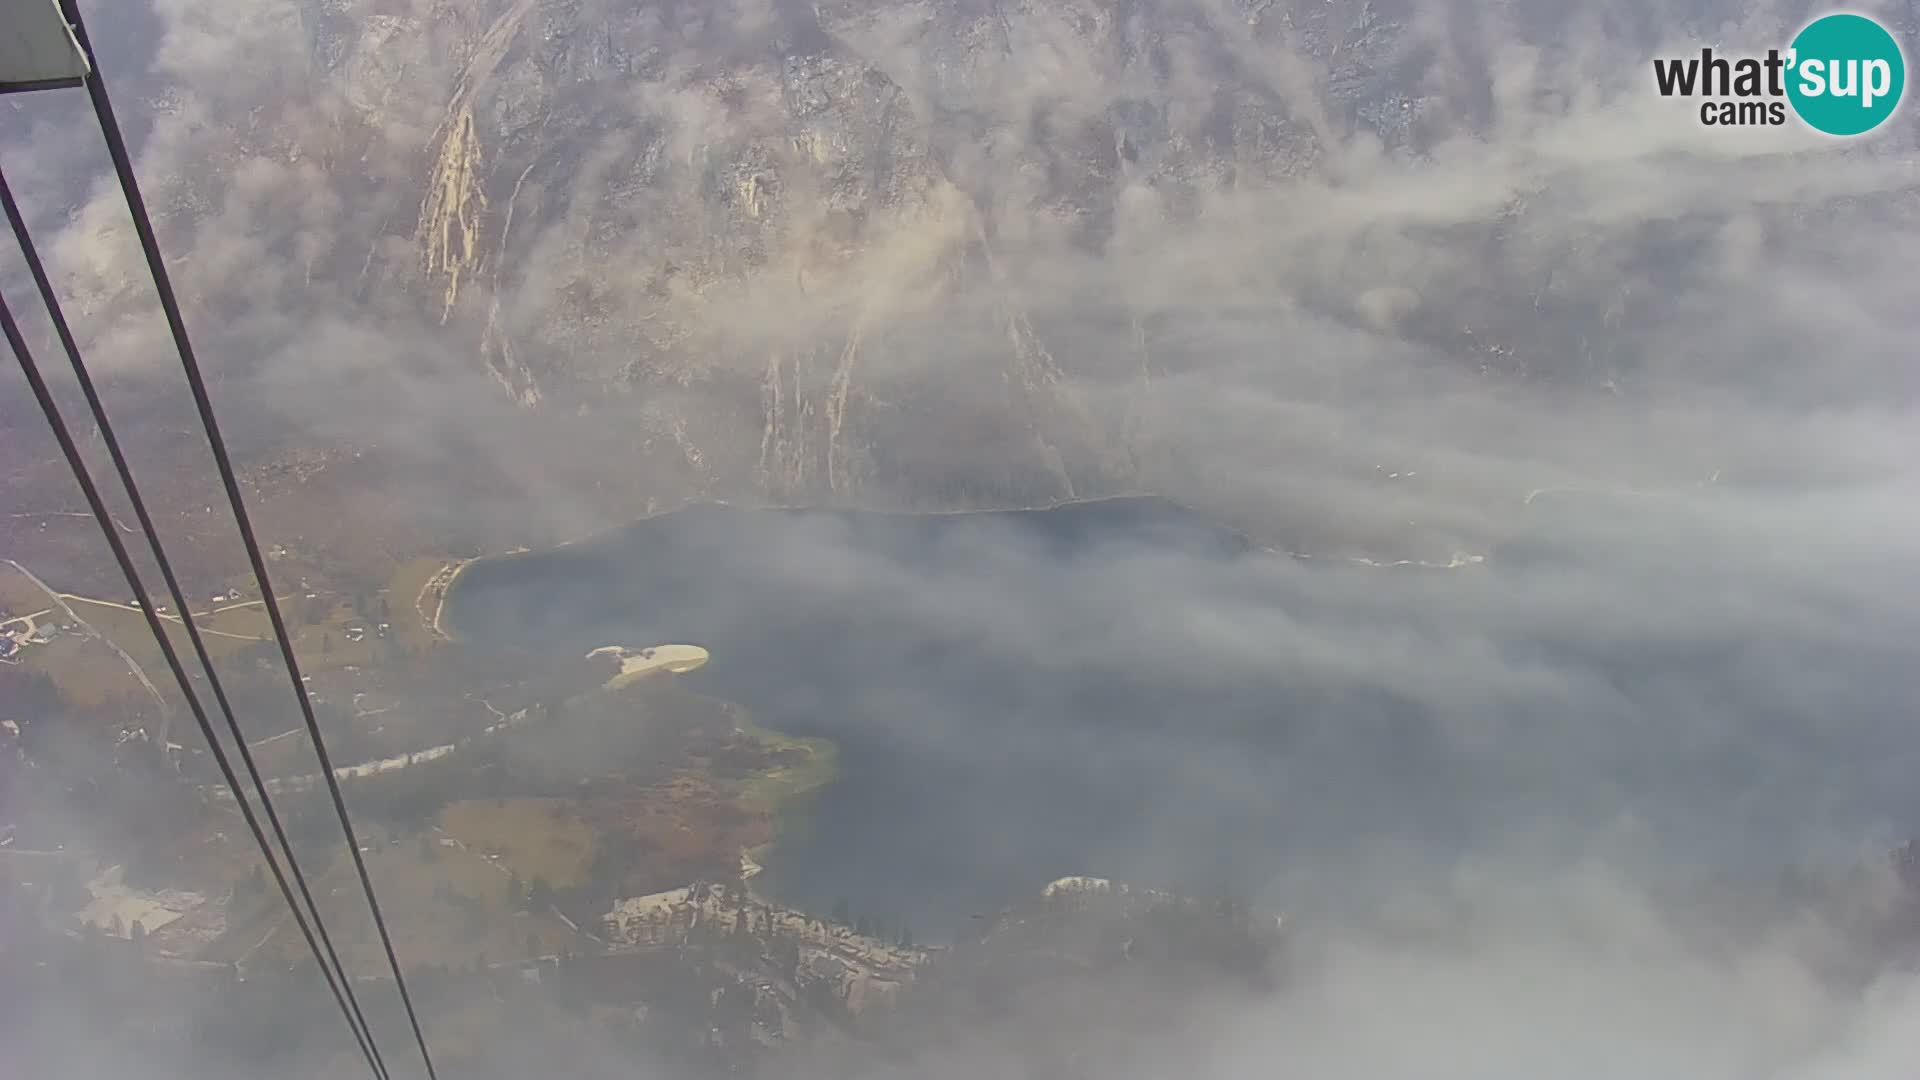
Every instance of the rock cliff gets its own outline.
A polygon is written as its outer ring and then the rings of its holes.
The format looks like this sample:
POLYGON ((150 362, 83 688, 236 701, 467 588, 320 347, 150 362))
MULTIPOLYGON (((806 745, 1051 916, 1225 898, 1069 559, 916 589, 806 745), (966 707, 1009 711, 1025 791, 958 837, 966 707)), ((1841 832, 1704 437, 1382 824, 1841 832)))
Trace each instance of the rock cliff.
POLYGON ((891 943, 764 900, 742 887, 718 883, 698 883, 686 887, 618 901, 603 921, 608 942, 640 951, 680 949, 692 945, 748 944, 761 962, 757 986, 785 1015, 804 1001, 818 1003, 822 995, 850 1016, 893 1005, 931 954, 927 950, 891 943))
MULTIPOLYGON (((1377 0, 1166 0, 729 1, 493 0, 422 6, 379 0, 297 0, 218 35, 219 48, 192 53, 197 26, 173 25, 142 88, 162 110, 144 165, 168 246, 186 259, 201 337, 247 355, 315 345, 347 311, 383 336, 404 365, 428 350, 486 374, 502 397, 527 408, 613 408, 641 453, 675 464, 713 492, 843 500, 876 486, 952 505, 980 487, 1035 502, 1110 492, 1132 484, 1139 421, 1127 389, 1154 375, 1152 312, 1072 279, 1073 262, 1148 241, 1128 221, 1177 222, 1237 190, 1260 190, 1320 169, 1328 142, 1361 133, 1396 152, 1437 134, 1406 87, 1402 14, 1377 0), (220 62, 221 78, 206 80, 187 61, 220 62)), ((128 294, 128 283, 98 265, 73 284, 101 302, 128 294)))

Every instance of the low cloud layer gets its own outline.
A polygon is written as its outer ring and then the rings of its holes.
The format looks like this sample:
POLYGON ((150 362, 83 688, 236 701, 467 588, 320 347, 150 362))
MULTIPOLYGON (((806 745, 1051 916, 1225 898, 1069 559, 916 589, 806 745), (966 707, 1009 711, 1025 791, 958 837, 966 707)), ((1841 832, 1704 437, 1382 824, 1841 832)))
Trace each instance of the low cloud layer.
MULTIPOLYGON (((1033 537, 986 528, 906 553, 818 521, 679 553, 669 622, 619 612, 620 591, 577 577, 543 613, 557 637, 604 632, 799 642, 760 672, 728 671, 724 649, 702 679, 800 714, 826 708, 859 761, 927 770, 867 786, 912 807, 890 815, 823 798, 849 835, 793 885, 823 903, 837 884, 957 919, 1031 883, 1043 866, 1245 894, 1297 914, 1306 949, 1293 980, 1269 998, 1165 1005, 1185 1026, 1111 1038, 1082 1063, 1099 1074, 1432 1076, 1894 1078, 1913 1057, 1911 976, 1878 971, 1869 941, 1899 906, 1880 853, 1920 829, 1911 650, 1920 486, 1909 252, 1920 249, 1911 104, 1880 134, 1845 144, 1790 128, 1714 132, 1651 89, 1650 57, 1784 44, 1799 8, 1415 4, 742 3, 568 13, 536 5, 157 5, 147 23, 95 27, 219 401, 250 461, 309 447, 377 447, 385 511, 486 549, 573 538, 688 499, 942 509, 1162 493, 1274 550, 1231 562, 1148 546, 1063 559, 1033 537), (808 617, 852 611, 888 632, 809 641, 808 617)), ((18 101, 0 149, 117 410, 159 429, 186 415, 122 212, 76 100, 18 101)), ((1057 1003, 911 1056, 914 1075, 1020 1075, 1104 1028, 1057 1003)), ((1870 7, 1915 42, 1911 4, 1870 7)), ((17 309, 28 295, 11 260, 0 271, 17 309)), ((611 555, 592 574, 644 575, 611 555)))

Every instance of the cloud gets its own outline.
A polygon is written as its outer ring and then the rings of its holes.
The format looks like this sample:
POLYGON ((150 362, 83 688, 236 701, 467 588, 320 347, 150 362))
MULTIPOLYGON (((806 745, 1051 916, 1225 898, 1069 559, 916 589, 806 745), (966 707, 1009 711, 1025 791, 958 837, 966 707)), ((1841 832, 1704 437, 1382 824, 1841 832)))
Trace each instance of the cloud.
MULTIPOLYGON (((1847 145, 1790 130, 1704 131, 1687 105, 1651 93, 1646 61, 1712 42, 1756 50, 1785 40, 1797 9, 1631 5, 1059 3, 736 4, 724 10, 380 7, 157 7, 150 46, 121 41, 114 80, 197 337, 248 455, 312 446, 371 449, 386 477, 361 504, 489 549, 570 539, 687 498, 943 507, 1163 492, 1277 550, 1243 562, 1125 546, 1066 561, 1041 538, 984 527, 905 550, 827 523, 719 536, 670 562, 686 586, 660 636, 745 635, 763 670, 730 673, 725 648, 703 678, 845 738, 853 760, 923 771, 869 788, 912 803, 895 815, 824 797, 851 839, 817 858, 815 894, 847 882, 949 915, 1024 891, 1053 866, 1204 889, 1223 881, 1301 913, 1314 952, 1298 984, 1271 1001, 1223 1003, 1189 1036, 1118 1041, 1145 1060, 1231 1077, 1286 1060, 1305 1072, 1393 1078, 1455 1068, 1481 1075, 1894 1076, 1910 980, 1829 977, 1847 929, 1765 890, 1732 951, 1710 932, 1703 877, 1760 881, 1784 866, 1852 860, 1913 830, 1911 558, 1920 544, 1909 253, 1918 245, 1911 124, 1847 145), (455 300, 416 235, 458 109, 474 114, 473 253, 455 300), (916 883, 880 858, 909 826, 934 867, 916 883), (461 82, 492 30, 501 49, 487 78, 461 82), (1406 906, 1447 913, 1406 931, 1406 906)), ((118 197, 66 105, 29 102, 5 156, 113 399, 154 419, 184 415, 118 197)), ((1016 1072, 1053 1038, 1039 1027, 973 1032, 929 1071, 1016 1072)), ((568 590, 554 632, 608 629, 621 591, 595 580, 568 590)))
POLYGON ((1214 1077, 1266 1076, 1275 1070, 1393 1079, 1459 1073, 1500 1078, 1542 1075, 1597 1078, 1627 1072, 1698 1076, 1893 1077, 1911 1044, 1897 1012, 1912 1003, 1913 983, 1903 978, 1879 982, 1862 998, 1838 989, 1823 969, 1831 959, 1825 946, 1785 929, 1743 950, 1721 949, 1637 885, 1596 866, 1508 866, 1465 871, 1448 889, 1411 900, 1387 925, 1315 924, 1317 943, 1294 959, 1286 985, 1262 999, 1169 990, 1125 973, 1077 984, 1074 993, 1024 997, 1008 1013, 864 1075, 1026 1075, 1036 1066, 1104 1076, 1164 1075, 1173 1070, 1214 1077))

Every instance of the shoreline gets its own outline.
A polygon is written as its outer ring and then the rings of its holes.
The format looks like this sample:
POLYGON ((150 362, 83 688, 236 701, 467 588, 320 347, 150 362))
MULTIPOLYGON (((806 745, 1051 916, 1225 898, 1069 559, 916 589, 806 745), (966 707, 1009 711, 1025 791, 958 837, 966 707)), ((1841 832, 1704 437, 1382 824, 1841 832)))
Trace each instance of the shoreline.
POLYGON ((675 505, 596 527, 576 537, 539 547, 522 546, 447 563, 447 567, 459 567, 444 583, 444 589, 450 591, 454 581, 467 566, 477 562, 521 555, 532 555, 585 545, 632 526, 697 508, 714 507, 745 511, 849 513, 893 517, 945 517, 981 514, 1042 513, 1076 506, 1125 501, 1159 500, 1186 512, 1210 521, 1252 542, 1243 532, 1170 496, 1148 491, 1140 491, 1065 499, 1046 504, 1027 506, 1010 505, 941 510, 895 509, 855 505, 760 503, 739 503, 724 499, 689 499, 675 505))
POLYGON ((1488 555, 1453 551, 1445 563, 1429 559, 1377 559, 1365 554, 1319 554, 1299 552, 1264 543, 1244 529, 1174 497, 1146 490, 1065 499, 1038 505, 987 506, 945 510, 894 509, 853 505, 738 503, 723 499, 693 499, 617 522, 596 527, 576 537, 540 547, 523 546, 449 562, 422 590, 422 596, 438 581, 440 589, 433 619, 422 618, 436 637, 446 641, 459 640, 441 624, 446 598, 467 568, 478 562, 547 553, 588 545, 645 522, 703 507, 746 511, 844 513, 891 517, 953 517, 966 515, 1044 513, 1075 507, 1117 502, 1157 501, 1212 524, 1246 544, 1249 552, 1280 556, 1301 562, 1340 563, 1373 569, 1418 569, 1451 570, 1486 565, 1488 555))
POLYGON ((761 726, 743 712, 736 722, 736 732, 776 752, 797 747, 806 750, 812 759, 801 767, 778 765, 743 781, 739 801, 744 808, 766 814, 772 824, 772 837, 760 844, 741 849, 743 877, 760 878, 770 855, 776 850, 795 815, 805 812, 807 801, 840 779, 839 748, 832 740, 818 737, 801 737, 761 726))
MULTIPOLYGON (((746 511, 861 515, 885 519, 942 518, 979 514, 1035 514, 1107 504, 1154 504, 1201 520, 1241 541, 1247 553, 1345 566, 1365 570, 1414 569, 1452 570, 1485 565, 1486 556, 1456 553, 1445 562, 1409 559, 1377 560, 1364 555, 1340 554, 1317 556, 1264 546, 1243 529, 1205 513, 1176 498, 1145 490, 1057 500, 1037 505, 984 506, 941 510, 892 509, 853 505, 788 504, 754 501, 742 504, 723 499, 694 498, 589 530, 573 538, 535 548, 523 546, 447 563, 422 590, 422 598, 437 587, 436 603, 429 627, 435 636, 450 643, 458 640, 444 625, 447 599, 468 568, 478 562, 547 554, 613 540, 624 530, 674 514, 706 508, 746 511)), ((838 746, 828 739, 797 736, 758 725, 738 702, 726 702, 736 713, 735 730, 774 754, 787 749, 803 749, 809 757, 797 765, 776 764, 741 780, 737 802, 743 809, 767 815, 771 825, 771 838, 740 850, 742 875, 762 880, 769 858, 790 835, 814 796, 843 778, 838 746)), ((623 670, 608 683, 609 689, 640 674, 623 670)), ((615 650, 615 645, 592 651, 615 650)))
POLYGON ((458 637, 442 627, 446 599, 454 585, 467 568, 482 559, 494 556, 476 556, 442 563, 441 567, 428 577, 414 597, 413 605, 417 616, 434 639, 450 643, 458 642, 458 637), (436 602, 430 618, 423 603, 431 594, 436 602))

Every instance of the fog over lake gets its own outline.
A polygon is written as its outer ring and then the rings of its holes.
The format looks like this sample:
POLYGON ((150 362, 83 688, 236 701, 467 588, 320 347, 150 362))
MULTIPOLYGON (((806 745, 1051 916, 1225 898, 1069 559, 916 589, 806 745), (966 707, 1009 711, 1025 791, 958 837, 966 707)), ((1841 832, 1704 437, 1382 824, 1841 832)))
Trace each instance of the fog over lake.
POLYGON ((769 865, 769 886, 785 900, 823 908, 842 896, 937 934, 1064 874, 1087 873, 1311 909, 1366 894, 1369 864, 1393 867, 1380 889, 1404 887, 1410 867, 1441 873, 1475 852, 1578 858, 1583 851, 1719 879, 1771 874, 1802 858, 1896 836, 1920 823, 1906 665, 1912 635, 1848 617, 1849 605, 1870 604, 1873 568, 1824 565, 1817 589, 1783 576, 1773 596, 1752 569, 1716 557, 1712 538, 1740 496, 1705 494, 1648 512, 1623 499, 1540 499, 1515 541, 1456 569, 1374 566, 1276 553, 1163 499, 1117 499, 1036 511, 925 515, 698 507, 642 521, 576 546, 479 561, 465 572, 447 601, 450 625, 477 647, 513 642, 566 656, 604 644, 694 643, 714 654, 688 684, 747 707, 762 724, 839 743, 842 775, 793 826, 769 865))

